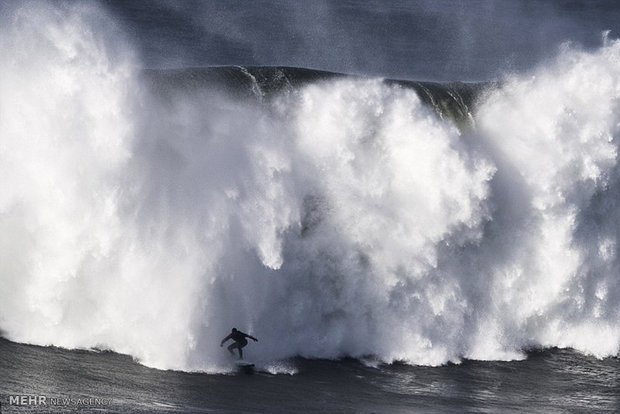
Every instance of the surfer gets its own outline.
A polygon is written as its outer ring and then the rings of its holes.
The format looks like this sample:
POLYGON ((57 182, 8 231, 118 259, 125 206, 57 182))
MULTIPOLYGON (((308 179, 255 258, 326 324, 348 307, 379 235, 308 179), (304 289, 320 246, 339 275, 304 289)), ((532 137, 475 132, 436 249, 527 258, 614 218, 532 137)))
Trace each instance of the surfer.
POLYGON ((227 336, 221 341, 220 347, 222 347, 224 343, 230 339, 232 339, 234 342, 230 345, 227 348, 232 355, 234 355, 234 349, 237 348, 239 353, 239 358, 243 360, 242 348, 246 346, 248 342, 247 342, 246 338, 250 338, 256 342, 259 340, 258 339, 250 335, 244 333, 240 331, 233 327, 231 333, 227 336))

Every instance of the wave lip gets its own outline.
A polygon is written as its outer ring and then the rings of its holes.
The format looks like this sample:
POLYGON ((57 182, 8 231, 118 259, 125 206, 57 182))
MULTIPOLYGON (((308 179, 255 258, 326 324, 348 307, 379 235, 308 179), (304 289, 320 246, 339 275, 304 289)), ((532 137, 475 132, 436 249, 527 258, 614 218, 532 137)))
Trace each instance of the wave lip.
MULTIPOLYGON (((171 69, 152 69, 144 70, 143 75, 153 90, 162 95, 168 96, 206 89, 211 90, 221 90, 238 98, 272 99, 284 93, 290 93, 303 87, 314 83, 342 79, 353 79, 362 80, 366 77, 304 68, 269 66, 218 66, 210 67, 171 69)), ((423 102, 435 110, 441 116, 454 120, 460 124, 471 123, 471 113, 478 96, 495 84, 489 83, 467 83, 461 82, 443 83, 388 79, 383 79, 384 84, 414 90, 423 102)))

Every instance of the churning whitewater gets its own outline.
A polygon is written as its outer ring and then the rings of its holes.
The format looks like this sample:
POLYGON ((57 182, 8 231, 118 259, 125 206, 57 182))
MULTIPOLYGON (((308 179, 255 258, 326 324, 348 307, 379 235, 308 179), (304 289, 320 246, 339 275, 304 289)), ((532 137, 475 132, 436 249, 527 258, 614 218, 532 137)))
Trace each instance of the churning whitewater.
POLYGON ((3 13, 0 37, 0 186, 0 328, 10 341, 74 348, 105 348, 130 355, 152 367, 213 372, 226 370, 227 354, 217 345, 232 325, 261 338, 247 353, 266 367, 293 356, 324 358, 351 357, 432 365, 469 358, 486 360, 523 358, 523 351, 534 347, 569 347, 600 357, 617 355, 620 342, 619 227, 620 174, 617 160, 620 118, 620 41, 604 39, 598 51, 586 52, 567 45, 559 56, 530 72, 512 75, 499 83, 476 87, 475 99, 452 96, 469 111, 464 120, 451 115, 418 89, 399 82, 319 74, 297 83, 282 70, 265 68, 284 86, 265 91, 249 68, 216 68, 211 73, 241 72, 248 84, 244 95, 226 82, 159 76, 139 70, 131 46, 97 8, 28 3, 3 13))

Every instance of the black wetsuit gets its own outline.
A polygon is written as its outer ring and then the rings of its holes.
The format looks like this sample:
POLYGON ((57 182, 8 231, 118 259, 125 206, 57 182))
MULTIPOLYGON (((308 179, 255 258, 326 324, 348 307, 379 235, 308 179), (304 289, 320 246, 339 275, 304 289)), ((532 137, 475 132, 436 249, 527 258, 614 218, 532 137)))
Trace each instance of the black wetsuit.
POLYGON ((242 348, 246 346, 248 343, 246 338, 250 338, 256 341, 257 339, 253 337, 238 330, 236 330, 223 339, 221 343, 222 344, 231 338, 234 342, 230 345, 227 348, 231 354, 234 354, 234 349, 236 348, 238 349, 241 360, 243 356, 242 348))
POLYGON ((239 331, 235 331, 237 332, 234 332, 229 335, 229 339, 232 339, 235 343, 230 345, 229 348, 234 345, 241 347, 242 347, 246 346, 248 342, 246 338, 248 335, 239 331))

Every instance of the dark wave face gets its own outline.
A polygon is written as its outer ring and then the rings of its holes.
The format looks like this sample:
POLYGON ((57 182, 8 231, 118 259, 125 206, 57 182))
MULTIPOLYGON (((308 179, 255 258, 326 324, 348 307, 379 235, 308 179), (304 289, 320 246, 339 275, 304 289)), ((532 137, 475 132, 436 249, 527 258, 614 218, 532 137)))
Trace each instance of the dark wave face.
POLYGON ((145 71, 127 28, 94 4, 20 2, 4 6, 0 19, 0 253, 0 328, 11 341, 69 348, 101 348, 127 354, 152 367, 211 372, 230 371, 231 363, 218 341, 234 326, 260 339, 247 345, 254 362, 270 372, 287 372, 285 358, 358 358, 375 365, 397 361, 413 365, 439 365, 468 360, 521 360, 529 349, 561 347, 600 357, 617 355, 620 342, 620 296, 618 135, 620 123, 620 42, 608 38, 591 50, 571 46, 526 73, 507 76, 498 84, 444 84, 338 74, 300 68, 248 66, 145 71))
MULTIPOLYGON (((170 70, 145 70, 144 75, 145 79, 157 93, 167 96, 185 94, 202 90, 219 90, 239 99, 251 97, 260 100, 273 99, 285 93, 292 93, 310 84, 340 79, 351 79, 364 80, 365 77, 303 68, 281 67, 260 67, 222 66, 218 67, 193 68, 170 70)), ((476 97, 487 89, 493 87, 493 83, 464 83, 460 82, 444 83, 383 79, 382 82, 387 86, 394 86, 413 90, 423 102, 436 111, 440 117, 447 117, 460 124, 469 122, 476 97)))

